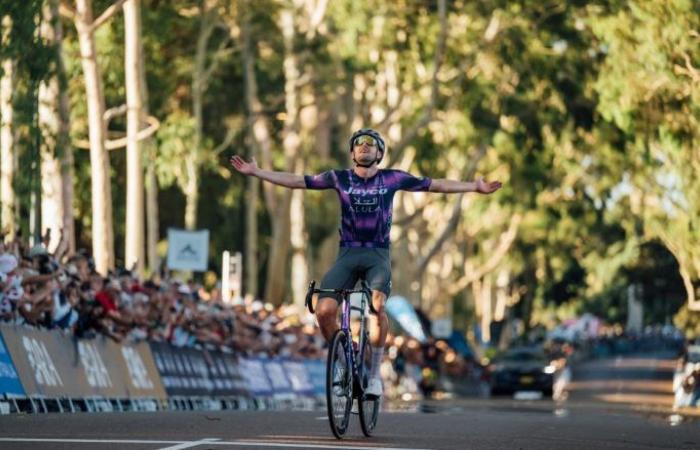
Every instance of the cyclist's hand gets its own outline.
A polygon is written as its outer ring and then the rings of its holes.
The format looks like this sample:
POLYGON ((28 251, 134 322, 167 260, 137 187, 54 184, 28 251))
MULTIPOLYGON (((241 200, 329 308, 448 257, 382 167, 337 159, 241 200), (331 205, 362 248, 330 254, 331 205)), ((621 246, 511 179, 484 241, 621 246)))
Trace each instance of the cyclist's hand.
POLYGON ((479 178, 476 182, 476 191, 480 193, 487 194, 493 193, 497 190, 502 187, 502 183, 498 181, 494 181, 488 182, 483 179, 484 178, 479 178))
POLYGON ((230 159, 230 164, 239 172, 246 175, 254 175, 258 169, 257 163, 254 157, 250 162, 247 162, 237 155, 233 155, 230 159))

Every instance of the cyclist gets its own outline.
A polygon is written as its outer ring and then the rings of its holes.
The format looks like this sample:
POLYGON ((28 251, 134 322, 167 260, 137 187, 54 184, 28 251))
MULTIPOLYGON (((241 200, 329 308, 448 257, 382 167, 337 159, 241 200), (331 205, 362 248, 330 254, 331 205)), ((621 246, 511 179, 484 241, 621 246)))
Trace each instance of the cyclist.
MULTIPOLYGON (((416 177, 404 171, 378 168, 386 152, 385 141, 376 130, 364 128, 353 133, 349 141, 349 148, 354 164, 352 169, 327 171, 315 176, 305 176, 284 172, 261 170, 254 158, 248 163, 237 155, 231 156, 230 163, 240 173, 293 189, 333 189, 337 192, 341 205, 340 247, 336 261, 321 281, 320 289, 352 289, 360 277, 364 278, 372 290, 372 304, 378 313, 376 318, 370 315, 370 340, 372 347, 371 372, 366 394, 381 397, 382 387, 379 370, 383 355, 388 326, 384 305, 391 288, 390 235, 393 196, 398 190, 449 193, 472 192, 491 194, 502 186, 498 181, 488 182, 481 178, 474 182, 416 177)), ((327 294, 317 302, 316 313, 320 328, 326 340, 330 340, 339 326, 337 322, 338 299, 327 294)))

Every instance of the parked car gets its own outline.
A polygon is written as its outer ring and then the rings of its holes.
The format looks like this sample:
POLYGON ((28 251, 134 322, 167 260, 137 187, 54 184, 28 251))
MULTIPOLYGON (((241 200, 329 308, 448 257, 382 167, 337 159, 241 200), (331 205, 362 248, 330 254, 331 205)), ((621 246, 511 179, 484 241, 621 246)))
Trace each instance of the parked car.
POLYGON ((551 361, 540 349, 530 348, 514 348, 495 358, 489 367, 490 375, 490 386, 492 395, 505 394, 512 394, 518 391, 540 391, 545 396, 551 397, 553 393, 556 379, 561 369, 561 363, 557 361, 551 361))

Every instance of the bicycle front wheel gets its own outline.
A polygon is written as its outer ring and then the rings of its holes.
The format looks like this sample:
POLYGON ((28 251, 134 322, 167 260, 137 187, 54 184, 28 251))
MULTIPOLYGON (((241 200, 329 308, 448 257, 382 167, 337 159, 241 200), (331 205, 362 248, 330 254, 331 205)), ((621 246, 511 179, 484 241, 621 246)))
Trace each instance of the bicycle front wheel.
MULTIPOLYGON (((376 426, 378 418, 380 406, 380 398, 376 397, 369 397, 363 392, 358 399, 358 407, 360 425, 363 433, 367 438, 371 436, 376 426)), ((362 360, 360 364, 360 374, 363 390, 367 387, 372 359, 369 341, 366 337, 363 340, 362 360)))
POLYGON ((353 399, 353 381, 351 363, 348 359, 350 342, 346 333, 342 330, 338 330, 331 339, 328 351, 326 381, 326 393, 328 417, 331 429, 336 438, 341 439, 347 430, 350 417, 353 399))

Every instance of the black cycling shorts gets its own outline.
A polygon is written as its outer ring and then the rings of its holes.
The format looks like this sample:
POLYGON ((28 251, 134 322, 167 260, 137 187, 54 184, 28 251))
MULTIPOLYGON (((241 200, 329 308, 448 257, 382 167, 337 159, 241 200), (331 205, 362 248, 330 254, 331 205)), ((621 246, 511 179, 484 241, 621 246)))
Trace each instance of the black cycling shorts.
MULTIPOLYGON (((388 298, 391 288, 391 262, 389 249, 384 248, 340 247, 335 263, 322 279, 320 289, 354 289, 359 279, 365 279, 372 290, 382 291, 388 298)), ((330 297, 340 300, 339 296, 331 294, 322 294, 323 297, 330 297)))

